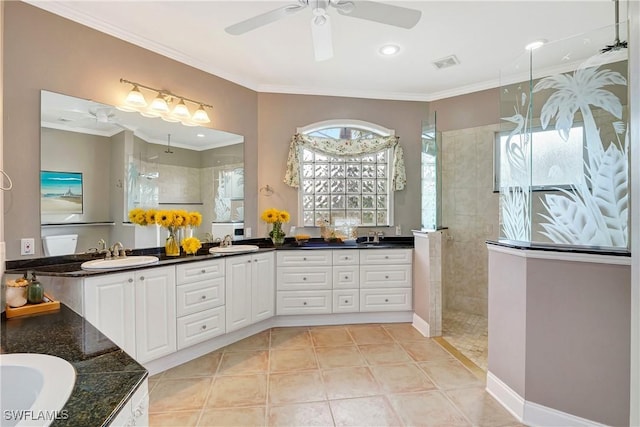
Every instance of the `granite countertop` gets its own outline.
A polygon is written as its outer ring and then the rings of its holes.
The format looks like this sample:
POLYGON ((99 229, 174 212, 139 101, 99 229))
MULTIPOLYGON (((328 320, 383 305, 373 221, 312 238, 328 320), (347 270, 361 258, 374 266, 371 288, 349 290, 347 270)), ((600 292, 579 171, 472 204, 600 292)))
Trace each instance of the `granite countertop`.
MULTIPOLYGON (((164 248, 153 248, 133 250, 130 255, 151 255, 159 257, 159 262, 152 264, 123 268, 103 270, 81 270, 81 264, 86 261, 99 258, 99 254, 80 254, 54 257, 36 258, 21 260, 10 260, 6 262, 5 274, 21 275, 26 271, 33 271, 39 276, 84 277, 109 274, 116 272, 131 270, 138 270, 176 264, 210 260, 225 257, 246 255, 248 253, 212 254, 208 253, 213 244, 205 244, 196 255, 182 255, 178 257, 167 257, 164 253, 164 248)), ((405 249, 414 247, 414 237, 385 237, 379 243, 367 242, 365 238, 360 238, 356 241, 338 242, 326 242, 320 238, 312 238, 307 242, 299 244, 292 238, 286 238, 284 245, 274 248, 270 240, 264 239, 254 239, 234 242, 234 244, 252 244, 259 247, 259 252, 278 250, 363 249, 405 249)))
POLYGON ((547 251, 565 253, 576 253, 602 255, 629 257, 631 256, 631 252, 627 249, 593 246, 576 246, 546 243, 527 242, 507 240, 502 239, 498 241, 488 240, 485 242, 490 245, 499 246, 522 250, 547 251))
POLYGON ((71 395, 63 408, 68 414, 68 419, 54 421, 51 426, 99 426, 108 425, 126 402, 148 376, 146 369, 138 363, 89 323, 63 304, 58 311, 8 319, 2 313, 0 353, 40 353, 59 357, 71 363, 77 372, 76 381, 71 395))

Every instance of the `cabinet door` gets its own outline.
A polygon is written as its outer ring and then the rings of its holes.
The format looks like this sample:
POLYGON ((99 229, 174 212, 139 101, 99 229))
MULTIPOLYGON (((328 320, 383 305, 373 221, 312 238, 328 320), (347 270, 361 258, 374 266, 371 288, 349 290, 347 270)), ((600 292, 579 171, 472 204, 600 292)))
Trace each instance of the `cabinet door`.
POLYGON ((271 252, 252 256, 251 270, 252 288, 251 300, 252 302, 252 323, 267 319, 274 315, 275 307, 275 287, 274 254, 271 252))
POLYGON ((88 278, 84 279, 84 308, 85 318, 100 331, 132 357, 136 358, 135 313, 135 303, 134 278, 132 273, 122 273, 120 274, 111 274, 88 278))
POLYGON ((251 276, 252 256, 247 255, 243 256, 236 256, 226 259, 225 271, 226 273, 225 283, 226 309, 226 331, 229 332, 242 328, 251 324, 251 310, 252 312, 251 297, 252 288, 251 283, 251 276))
POLYGON ((174 266, 141 270, 135 273, 135 287, 136 309, 135 317, 136 333, 136 358, 138 362, 144 363, 176 351, 176 293, 175 270, 174 266))

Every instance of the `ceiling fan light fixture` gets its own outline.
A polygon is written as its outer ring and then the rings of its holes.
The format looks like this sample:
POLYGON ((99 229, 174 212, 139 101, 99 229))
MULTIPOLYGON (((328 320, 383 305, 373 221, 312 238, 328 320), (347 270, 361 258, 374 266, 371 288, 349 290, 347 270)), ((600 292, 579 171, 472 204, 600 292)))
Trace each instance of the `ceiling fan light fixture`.
POLYGON ((210 119, 208 115, 204 109, 204 105, 201 104, 198 109, 194 113, 192 118, 193 122, 200 124, 203 124, 210 123, 210 119))
POLYGON ((393 44, 387 44, 382 46, 379 50, 380 54, 384 56, 392 56, 398 54, 400 50, 400 46, 393 44))

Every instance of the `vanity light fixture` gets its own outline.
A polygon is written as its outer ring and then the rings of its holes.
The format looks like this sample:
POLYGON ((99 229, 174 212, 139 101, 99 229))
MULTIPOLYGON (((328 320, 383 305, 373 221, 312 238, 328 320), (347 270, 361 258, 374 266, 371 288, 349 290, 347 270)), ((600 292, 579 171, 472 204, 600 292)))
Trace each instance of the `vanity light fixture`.
POLYGON ((180 122, 184 125, 189 126, 197 126, 203 124, 210 123, 210 119, 204 107, 213 109, 211 105, 202 102, 177 95, 167 90, 154 88, 135 82, 121 78, 120 82, 126 84, 132 85, 133 87, 125 99, 124 104, 116 108, 125 111, 135 111, 147 117, 160 117, 164 120, 171 122, 180 122), (149 106, 140 88, 155 93, 155 97, 149 106), (186 103, 187 102, 199 106, 192 116, 186 103))

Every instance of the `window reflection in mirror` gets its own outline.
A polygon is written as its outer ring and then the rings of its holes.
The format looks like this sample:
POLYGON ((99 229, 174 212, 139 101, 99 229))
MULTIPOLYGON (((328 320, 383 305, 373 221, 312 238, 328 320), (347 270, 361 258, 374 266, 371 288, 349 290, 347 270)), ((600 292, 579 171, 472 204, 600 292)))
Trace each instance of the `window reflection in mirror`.
POLYGON ((41 187, 41 202, 46 197, 46 203, 41 203, 41 236, 78 234, 77 252, 83 252, 95 247, 101 238, 110 244, 119 240, 128 248, 160 246, 164 238, 154 227, 140 227, 128 224, 127 211, 134 207, 165 209, 182 209, 203 213, 203 223, 194 234, 202 239, 211 229, 211 223, 220 219, 219 212, 229 211, 224 221, 243 221, 243 136, 202 127, 188 127, 178 123, 168 123, 159 118, 147 118, 135 112, 125 112, 108 105, 41 90, 41 170, 62 172, 61 178, 82 176, 82 209, 65 210, 64 182, 53 191, 41 187))

